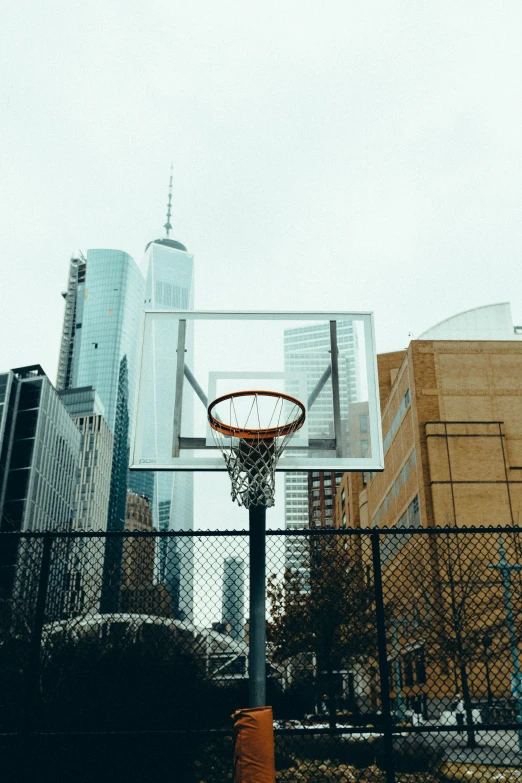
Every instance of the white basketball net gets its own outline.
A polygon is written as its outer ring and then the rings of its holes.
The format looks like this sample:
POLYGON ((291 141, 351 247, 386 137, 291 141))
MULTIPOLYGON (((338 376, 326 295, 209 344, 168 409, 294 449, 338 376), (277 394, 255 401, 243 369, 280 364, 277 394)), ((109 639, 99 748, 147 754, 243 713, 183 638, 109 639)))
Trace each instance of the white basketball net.
MULTIPOLYGON (((231 496, 239 505, 247 508, 263 505, 269 507, 273 506, 275 501, 275 476, 278 460, 294 433, 302 426, 301 409, 297 404, 275 397, 275 405, 265 428, 256 428, 256 434, 247 438, 226 436, 212 427, 213 438, 224 458, 231 481, 231 496), (284 427, 286 434, 274 436, 274 427, 284 427)), ((225 421, 224 412, 229 405, 227 421, 239 429, 246 429, 249 425, 249 419, 260 420, 259 405, 259 395, 253 392, 250 409, 247 416, 239 414, 243 421, 239 424, 237 406, 232 397, 220 406, 213 415, 225 421)))

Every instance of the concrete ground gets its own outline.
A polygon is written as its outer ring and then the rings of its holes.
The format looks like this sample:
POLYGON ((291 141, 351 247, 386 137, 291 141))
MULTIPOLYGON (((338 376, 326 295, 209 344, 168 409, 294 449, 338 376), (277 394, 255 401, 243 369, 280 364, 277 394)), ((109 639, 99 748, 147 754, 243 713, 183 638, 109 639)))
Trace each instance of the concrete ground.
POLYGON ((519 739, 516 731, 477 731, 475 735, 478 747, 471 749, 466 746, 467 738, 465 733, 461 734, 442 731, 435 735, 437 743, 443 744, 447 747, 446 756, 447 761, 486 765, 522 767, 522 754, 519 750, 519 739))

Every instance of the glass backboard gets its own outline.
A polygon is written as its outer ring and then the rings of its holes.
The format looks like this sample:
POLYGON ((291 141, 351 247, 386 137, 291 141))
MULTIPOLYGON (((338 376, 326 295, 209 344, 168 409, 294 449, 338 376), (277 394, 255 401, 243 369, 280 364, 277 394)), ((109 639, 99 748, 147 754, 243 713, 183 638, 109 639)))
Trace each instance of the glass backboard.
POLYGON ((223 457, 216 447, 207 416, 208 402, 233 391, 257 389, 281 392, 298 398, 306 407, 306 423, 290 440, 278 463, 277 470, 376 471, 384 468, 372 313, 335 313, 183 311, 145 311, 131 452, 131 469, 166 471, 188 470, 221 471, 226 469, 223 457))

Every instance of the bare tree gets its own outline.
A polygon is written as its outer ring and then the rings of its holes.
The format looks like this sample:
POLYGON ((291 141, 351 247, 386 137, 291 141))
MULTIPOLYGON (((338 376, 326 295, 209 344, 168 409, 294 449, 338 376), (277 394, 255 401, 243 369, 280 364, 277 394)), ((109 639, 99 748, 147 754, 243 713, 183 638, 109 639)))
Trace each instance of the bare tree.
POLYGON ((461 693, 467 723, 467 746, 473 749, 476 745, 471 697, 470 678, 473 668, 484 660, 484 637, 498 640, 497 649, 500 653, 501 640, 504 635, 501 593, 491 572, 487 567, 488 560, 486 532, 479 534, 438 534, 432 551, 433 563, 432 577, 429 584, 424 586, 425 607, 418 632, 423 636, 429 656, 445 668, 450 664, 453 668, 456 690, 461 693))
POLYGON ((309 577, 288 569, 282 581, 273 574, 269 580, 268 594, 271 606, 271 619, 268 625, 268 640, 272 646, 274 659, 281 663, 305 653, 311 653, 316 657, 318 668, 326 672, 327 692, 327 704, 330 726, 335 729, 337 718, 335 672, 342 668, 350 668, 357 660, 375 656, 376 638, 373 611, 373 595, 364 582, 360 558, 352 547, 345 548, 346 541, 340 541, 338 536, 311 535, 308 560, 309 577))

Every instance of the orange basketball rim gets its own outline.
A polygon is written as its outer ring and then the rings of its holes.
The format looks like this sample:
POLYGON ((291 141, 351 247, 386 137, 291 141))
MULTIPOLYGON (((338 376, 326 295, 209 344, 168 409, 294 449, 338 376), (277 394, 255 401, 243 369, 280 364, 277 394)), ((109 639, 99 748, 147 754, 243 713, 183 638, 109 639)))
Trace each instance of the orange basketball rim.
POLYGON ((305 406, 300 400, 284 393, 267 390, 245 390, 225 394, 215 399, 208 407, 208 418, 210 426, 217 432, 227 437, 236 438, 248 441, 259 440, 272 440, 293 434, 302 427, 306 417, 305 406), (270 397, 293 404, 300 414, 288 421, 271 426, 271 420, 267 427, 252 427, 242 426, 223 423, 213 413, 215 407, 224 402, 230 401, 232 407, 234 399, 252 396, 254 405, 258 397, 270 397))

